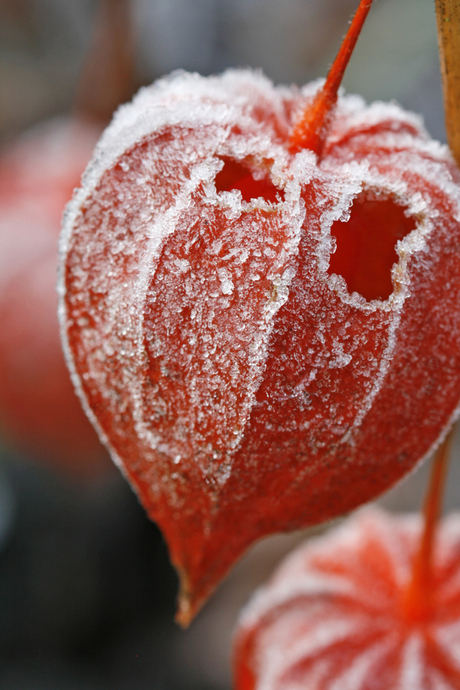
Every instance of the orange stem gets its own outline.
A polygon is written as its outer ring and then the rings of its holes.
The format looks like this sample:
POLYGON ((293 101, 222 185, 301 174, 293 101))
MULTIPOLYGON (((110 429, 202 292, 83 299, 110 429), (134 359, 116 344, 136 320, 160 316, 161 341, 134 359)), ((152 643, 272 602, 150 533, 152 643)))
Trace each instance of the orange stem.
POLYGON ((423 616, 430 604, 433 580, 433 554, 438 520, 441 510, 443 493, 448 464, 452 430, 438 449, 434 458, 429 485, 423 509, 424 523, 419 549, 414 561, 411 580, 407 592, 405 605, 406 609, 406 618, 410 621, 418 620, 423 616))
POLYGON ((295 126, 290 138, 290 148, 293 153, 303 149, 313 150, 320 157, 328 132, 337 100, 339 88, 345 71, 372 3, 372 0, 361 0, 345 38, 328 74, 324 85, 303 113, 302 117, 295 126))

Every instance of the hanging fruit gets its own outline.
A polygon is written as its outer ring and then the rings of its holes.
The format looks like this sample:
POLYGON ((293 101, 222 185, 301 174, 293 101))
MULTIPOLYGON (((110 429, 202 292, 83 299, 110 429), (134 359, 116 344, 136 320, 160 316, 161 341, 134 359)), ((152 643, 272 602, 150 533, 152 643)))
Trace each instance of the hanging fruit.
POLYGON ((255 540, 270 533, 318 523, 353 508, 386 490, 431 450, 455 416, 460 397, 460 276, 458 270, 460 175, 446 148, 429 139, 418 118, 393 104, 365 105, 358 96, 337 96, 340 81, 371 3, 363 0, 325 83, 316 82, 301 89, 277 87, 259 73, 237 69, 209 79, 181 72, 156 82, 119 111, 101 139, 80 188, 67 209, 61 244, 60 312, 65 350, 74 381, 89 416, 150 515, 162 529, 181 580, 178 620, 186 625, 238 557, 255 540))

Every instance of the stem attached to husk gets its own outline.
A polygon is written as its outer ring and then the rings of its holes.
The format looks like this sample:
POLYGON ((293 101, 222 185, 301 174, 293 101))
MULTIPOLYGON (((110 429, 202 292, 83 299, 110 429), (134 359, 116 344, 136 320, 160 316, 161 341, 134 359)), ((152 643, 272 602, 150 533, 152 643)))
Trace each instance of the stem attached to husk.
POLYGON ((460 167, 460 0, 435 0, 438 34, 438 39, 443 90, 446 128, 449 146, 456 161, 460 167))
POLYGON ((431 604, 433 589, 433 553, 435 544, 438 519, 441 511, 442 501, 449 458, 452 430, 438 449, 434 458, 430 480, 423 510, 424 522, 420 545, 414 561, 411 580, 406 593, 405 603, 405 610, 406 618, 409 623, 418 621, 425 616, 431 604))
POLYGON ((350 26, 337 55, 330 69, 324 85, 303 113, 302 118, 296 123, 290 138, 290 148, 292 152, 308 149, 314 151, 320 158, 328 132, 337 100, 338 92, 345 71, 372 3, 372 0, 361 0, 350 26))

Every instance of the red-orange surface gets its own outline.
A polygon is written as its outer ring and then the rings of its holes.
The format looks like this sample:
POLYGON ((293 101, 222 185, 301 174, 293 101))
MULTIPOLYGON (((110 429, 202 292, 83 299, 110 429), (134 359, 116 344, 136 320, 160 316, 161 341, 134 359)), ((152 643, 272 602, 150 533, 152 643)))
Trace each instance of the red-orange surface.
MULTIPOLYGON (((181 576, 180 620, 186 624, 233 563, 255 539, 271 533, 317 523, 351 509, 384 491, 426 455, 457 413, 460 396, 459 173, 445 148, 429 140, 418 119, 392 104, 366 106, 358 97, 335 97, 350 50, 342 49, 322 90, 316 83, 299 90, 273 86, 262 74, 234 70, 210 79, 178 72, 140 92, 132 104, 120 110, 102 140, 85 179, 68 212, 63 235, 62 324, 69 365, 105 442, 137 491, 144 507, 165 533, 172 560, 181 576)), ((370 3, 362 0, 357 18, 351 26, 352 45, 370 3)))
POLYGON ((362 512, 325 536, 304 545, 288 558, 265 587, 259 591, 243 613, 235 638, 234 666, 236 690, 329 690, 333 688, 350 690, 457 690, 460 686, 460 514, 452 515, 441 524, 434 548, 430 595, 415 608, 406 606, 413 584, 413 569, 420 546, 422 520, 418 516, 396 517, 371 509, 362 512))
POLYGON ((80 179, 98 135, 98 128, 71 120, 56 120, 25 134, 5 151, 0 163, 0 425, 13 445, 30 456, 77 475, 94 475, 108 466, 106 455, 75 394, 62 353, 57 315, 57 248, 61 218, 66 203, 80 179))
POLYGON ((166 535, 173 561, 182 575, 184 621, 249 544, 262 535, 318 522, 353 508, 388 488, 430 450, 456 409, 460 396, 460 283, 457 247, 460 243, 458 173, 445 151, 425 137, 415 118, 391 105, 367 108, 353 100, 340 100, 320 164, 310 152, 288 153, 290 115, 307 96, 277 91, 262 78, 243 71, 208 80, 181 75, 144 95, 146 111, 165 119, 115 157, 77 197, 67 227, 64 283, 67 337, 71 362, 80 381, 82 394, 147 510, 166 535), (250 187, 279 191, 277 195, 246 201, 250 187), (372 271, 367 270, 363 245, 373 246, 372 271), (172 125, 181 111, 184 123, 172 125))

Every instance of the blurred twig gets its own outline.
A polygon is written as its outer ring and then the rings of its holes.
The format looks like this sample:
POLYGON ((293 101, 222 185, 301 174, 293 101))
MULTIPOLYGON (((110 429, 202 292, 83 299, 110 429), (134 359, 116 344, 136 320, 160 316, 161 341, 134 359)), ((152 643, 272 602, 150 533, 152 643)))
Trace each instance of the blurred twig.
POLYGON ((447 135, 450 148, 458 165, 460 165, 460 0, 435 0, 441 69, 443 85, 445 116, 447 135))
POLYGON ((135 83, 135 55, 133 29, 130 4, 129 0, 100 0, 95 19, 92 38, 82 70, 76 95, 74 109, 80 115, 103 123, 107 122, 118 105, 131 98, 137 87, 135 83))

